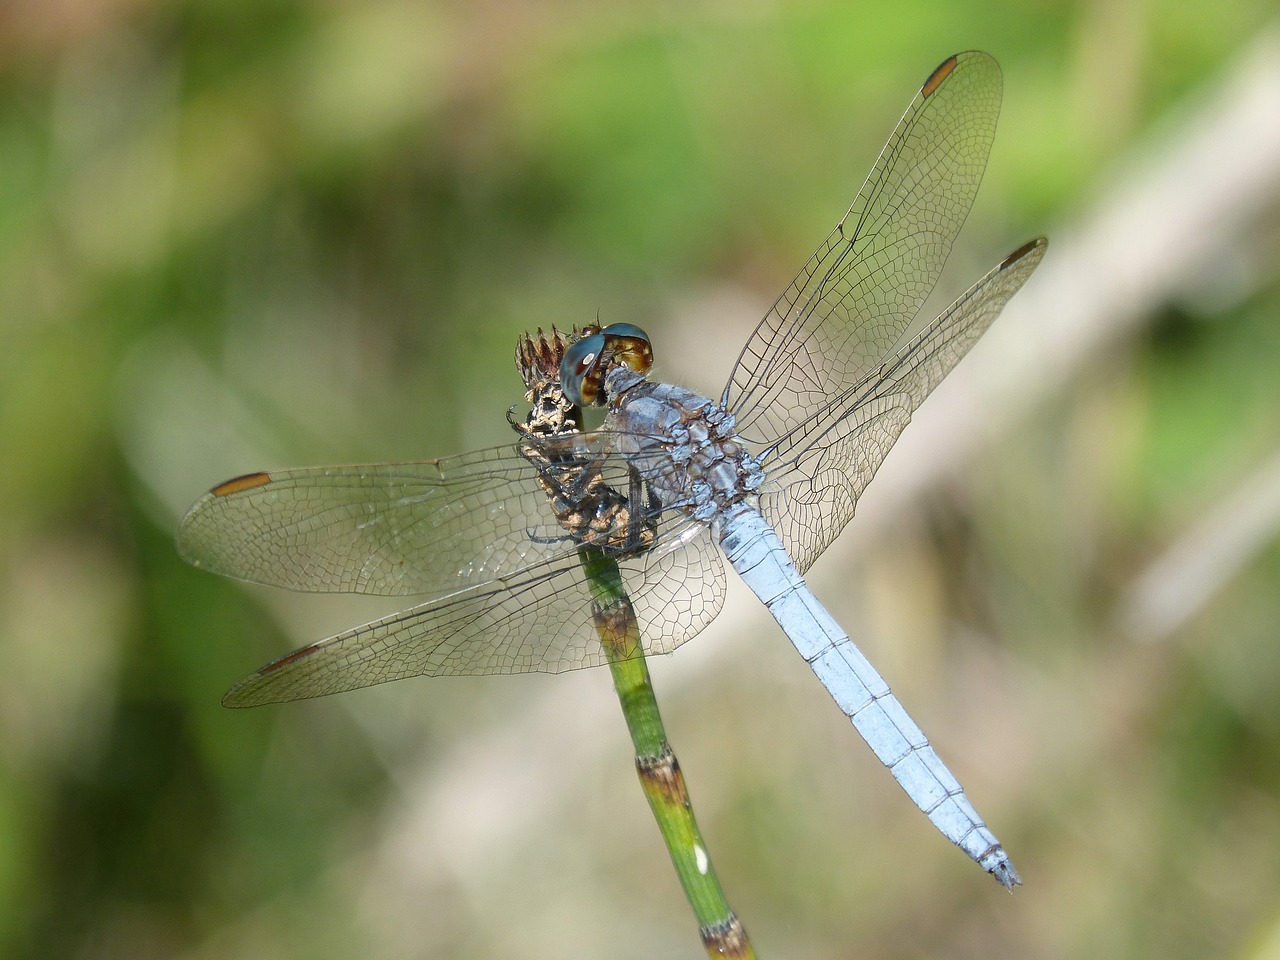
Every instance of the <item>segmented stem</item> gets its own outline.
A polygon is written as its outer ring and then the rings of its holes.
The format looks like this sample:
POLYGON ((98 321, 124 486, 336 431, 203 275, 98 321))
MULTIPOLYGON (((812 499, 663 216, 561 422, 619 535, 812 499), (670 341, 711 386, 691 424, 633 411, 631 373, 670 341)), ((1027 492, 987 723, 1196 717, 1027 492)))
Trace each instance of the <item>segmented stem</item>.
POLYGON ((697 919, 704 945, 710 957, 755 958, 755 954, 742 924, 729 907, 696 822, 682 771, 666 737, 642 647, 639 625, 616 563, 599 548, 583 547, 578 551, 593 597, 593 621, 606 654, 616 690, 636 753, 635 763, 642 786, 681 883, 697 919))
MULTIPOLYGON (((699 923, 701 939, 709 956, 753 960, 756 956, 742 924, 728 906, 696 822, 684 778, 663 726, 644 654, 639 624, 615 559, 599 546, 583 546, 577 551, 593 598, 593 621, 606 656, 634 748, 637 773, 685 893, 699 923)), ((524 423, 518 423, 508 414, 514 428, 531 442, 521 448, 527 458, 545 470, 549 491, 565 487, 577 465, 559 463, 540 449, 536 439, 575 432, 582 415, 566 398, 559 382, 559 363, 570 340, 580 332, 566 335, 552 328, 552 333, 521 336, 517 346, 516 365, 528 389, 527 398, 533 406, 524 423)))

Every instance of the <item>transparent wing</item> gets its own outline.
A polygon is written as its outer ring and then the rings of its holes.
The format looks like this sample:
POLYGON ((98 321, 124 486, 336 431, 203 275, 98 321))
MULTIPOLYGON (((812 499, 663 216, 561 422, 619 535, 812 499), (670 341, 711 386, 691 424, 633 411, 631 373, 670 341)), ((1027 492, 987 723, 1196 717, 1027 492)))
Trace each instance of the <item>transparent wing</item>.
POLYGON ((851 519, 860 496, 919 405, 982 335, 1043 259, 1048 240, 1038 238, 1017 249, 970 288, 922 332, 857 384, 828 397, 825 405, 777 441, 764 460, 770 486, 761 495, 761 512, 779 533, 798 568, 804 572, 851 519))
MULTIPOLYGON (((406 463, 307 468, 252 474, 222 483, 196 502, 181 521, 177 539, 179 553, 192 564, 226 576, 299 590, 394 596, 444 596, 575 555, 576 543, 569 541, 539 480, 547 474, 510 445, 445 459, 406 463)), ((617 490, 627 491, 632 478, 627 463, 608 453, 608 440, 597 434, 576 434, 537 442, 544 457, 594 463, 604 481, 617 490)), ((676 514, 649 519, 660 527, 676 523, 676 514)))
POLYGON ((898 343, 934 285, 977 192, 994 135, 1001 97, 1001 75, 996 62, 986 54, 968 51, 948 59, 927 80, 903 116, 849 210, 767 314, 745 344, 721 400, 735 415, 742 435, 767 446, 824 410, 831 396, 864 379, 898 343))
POLYGON ((804 574, 853 516, 860 497, 886 455, 912 417, 906 398, 895 396, 868 403, 847 418, 832 426, 821 444, 810 446, 779 462, 770 457, 766 466, 769 482, 759 498, 761 514, 778 533, 797 568, 804 574))
MULTIPOLYGON (((592 624, 592 599, 575 551, 506 582, 485 585, 384 618, 290 653, 240 681, 223 698, 226 706, 242 707, 321 696, 414 676, 540 672, 556 673, 603 663, 606 659, 592 624)), ((706 527, 685 523, 650 551, 618 561, 638 617, 647 654, 668 653, 704 628, 720 610, 726 584, 721 556, 706 527)))

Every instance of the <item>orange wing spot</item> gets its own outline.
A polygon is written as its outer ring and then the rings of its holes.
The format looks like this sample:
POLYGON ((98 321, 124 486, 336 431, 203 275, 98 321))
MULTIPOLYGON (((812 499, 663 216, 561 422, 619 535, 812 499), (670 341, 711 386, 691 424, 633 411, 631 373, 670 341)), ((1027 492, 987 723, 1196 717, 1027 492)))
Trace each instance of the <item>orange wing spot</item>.
POLYGON ((267 472, 258 472, 240 476, 224 482, 216 486, 211 490, 211 494, 218 497, 227 496, 266 485, 272 480, 267 472))
POLYGON ((265 676, 313 653, 320 649, 320 644, 313 644, 294 651, 279 658, 264 666, 257 671, 258 675, 265 676))
POLYGON ((1041 238, 1037 238, 1024 244, 1007 256, 1000 264, 1000 268, 1003 269, 1020 260, 1043 242, 1041 238))
POLYGON ((952 56, 938 66, 926 81, 921 90, 921 95, 928 98, 946 79, 953 71, 958 63, 957 57, 952 56))

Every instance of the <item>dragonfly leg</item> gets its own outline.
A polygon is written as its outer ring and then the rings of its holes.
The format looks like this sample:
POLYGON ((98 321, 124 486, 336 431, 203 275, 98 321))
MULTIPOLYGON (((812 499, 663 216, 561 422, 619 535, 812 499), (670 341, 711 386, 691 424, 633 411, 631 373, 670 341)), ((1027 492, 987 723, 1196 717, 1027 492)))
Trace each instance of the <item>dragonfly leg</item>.
POLYGON ((629 469, 627 511, 624 519, 625 538, 624 553, 633 554, 650 549, 656 540, 657 521, 662 509, 661 501, 653 486, 645 481, 637 468, 633 464, 629 469))

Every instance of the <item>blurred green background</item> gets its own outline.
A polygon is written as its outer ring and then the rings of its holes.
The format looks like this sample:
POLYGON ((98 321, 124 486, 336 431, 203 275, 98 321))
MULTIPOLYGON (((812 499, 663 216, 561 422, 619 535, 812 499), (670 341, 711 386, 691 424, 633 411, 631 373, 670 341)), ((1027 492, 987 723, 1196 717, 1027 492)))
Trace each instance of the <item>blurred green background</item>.
POLYGON ((1054 239, 1041 272, 993 331, 1033 345, 985 356, 1007 380, 953 468, 929 474, 930 449, 891 458, 851 526, 811 579, 912 710, 1011 853, 1026 883, 1011 899, 935 833, 846 725, 761 608, 739 592, 707 634, 654 667, 658 696, 728 897, 764 957, 1280 957, 1280 377, 1280 190, 1277 21, 1271 0, 1026 3, 914 0, 900 4, 643 4, 10 0, 0 4, 0 901, 0 952, 13 957, 701 957, 694 924, 644 802, 607 674, 408 681, 337 698, 241 713, 218 706, 225 687, 266 660, 387 608, 252 589, 186 568, 172 548, 179 512, 215 481, 267 466, 436 456, 509 440, 503 413, 522 397, 511 354, 520 330, 601 320, 641 322, 655 337, 661 375, 716 394, 751 327, 847 205, 911 95, 937 62, 960 48, 988 49, 1005 68, 1005 109, 986 181, 943 284, 951 296, 1031 234, 1054 239), (1203 140, 1200 162, 1166 165, 1203 140))

